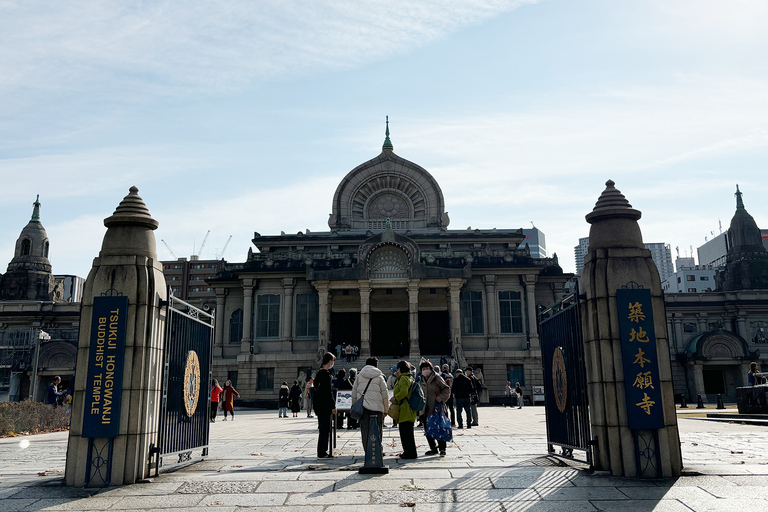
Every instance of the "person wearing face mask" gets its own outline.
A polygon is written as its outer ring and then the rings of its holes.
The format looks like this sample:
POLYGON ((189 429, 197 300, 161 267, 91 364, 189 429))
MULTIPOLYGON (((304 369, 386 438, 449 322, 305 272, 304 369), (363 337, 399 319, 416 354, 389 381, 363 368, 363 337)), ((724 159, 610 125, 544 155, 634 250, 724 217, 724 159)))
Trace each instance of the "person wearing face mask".
POLYGON ((335 357, 331 352, 327 352, 322 356, 321 368, 317 373, 315 377, 314 384, 315 391, 314 396, 314 408, 318 420, 319 434, 317 446, 317 454, 318 458, 333 458, 332 446, 329 446, 330 442, 331 419, 337 412, 335 405, 332 388, 330 370, 334 364, 335 357))
MULTIPOLYGON (((421 376, 421 384, 423 388, 426 400, 425 414, 422 418, 422 422, 426 425, 427 421, 427 417, 435 412, 435 408, 438 403, 446 403, 450 396, 450 388, 438 372, 437 374, 431 362, 426 360, 421 362, 420 366, 421 376)), ((428 456, 438 454, 438 449, 441 457, 446 456, 446 442, 443 440, 437 441, 426 434, 426 427, 425 429, 425 435, 430 448, 431 449, 424 454, 428 456)))

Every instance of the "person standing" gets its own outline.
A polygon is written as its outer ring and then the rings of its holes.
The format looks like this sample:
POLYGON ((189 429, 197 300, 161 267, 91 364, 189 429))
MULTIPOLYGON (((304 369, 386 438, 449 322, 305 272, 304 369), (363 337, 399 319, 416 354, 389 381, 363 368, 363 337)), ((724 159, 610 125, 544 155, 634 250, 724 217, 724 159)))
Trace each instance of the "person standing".
POLYGON ((360 420, 360 426, 364 451, 367 452, 370 423, 371 416, 378 418, 379 437, 383 442, 383 431, 384 415, 389 411, 389 396, 386 381, 382 372, 378 368, 378 358, 371 357, 366 360, 366 364, 362 369, 352 388, 352 401, 353 405, 362 395, 363 399, 363 415, 360 420))
MULTIPOLYGON (((336 373, 336 377, 333 381, 334 397, 334 402, 335 402, 338 391, 351 390, 352 386, 346 379, 346 371, 342 368, 336 373)), ((347 417, 348 425, 350 420, 349 414, 342 411, 338 411, 336 418, 337 429, 342 429, 344 424, 344 418, 347 417)))
POLYGON ((284 381, 281 386, 279 390, 278 396, 279 418, 287 418, 287 409, 289 404, 290 390, 286 382, 284 381))
POLYGON ((505 389, 505 398, 504 405, 505 409, 508 405, 510 408, 514 406, 513 405, 512 397, 515 396, 515 389, 511 386, 511 382, 507 381, 505 389))
POLYGON ((327 351, 323 356, 321 362, 321 368, 317 373, 314 380, 315 391, 314 398, 314 409, 317 414, 319 433, 317 448, 317 454, 318 458, 333 458, 332 447, 330 446, 331 417, 337 413, 334 403, 330 370, 334 366, 335 356, 327 351))
POLYGON ((337 344, 335 347, 335 354, 337 357, 341 357, 342 344, 338 343, 337 344))
POLYGON ((394 395, 390 400, 391 403, 396 403, 399 405, 398 426, 403 450, 400 459, 415 459, 418 457, 414 438, 414 422, 418 413, 411 408, 407 400, 411 395, 411 389, 414 382, 408 362, 402 360, 397 363, 397 369, 398 379, 394 389, 394 395))
POLYGON ((437 440, 426 434, 427 417, 435 413, 435 409, 437 404, 446 402, 450 396, 450 388, 440 375, 436 373, 431 362, 425 360, 420 365, 422 386, 424 390, 426 401, 425 414, 423 418, 423 422, 425 426, 425 433, 430 449, 424 454, 429 456, 438 454, 438 449, 441 457, 446 455, 446 440, 437 440))
POLYGON ((234 421, 234 404, 233 404, 235 396, 239 397, 239 394, 232 385, 231 380, 227 380, 223 389, 223 393, 224 397, 223 401, 224 419, 223 421, 227 421, 227 413, 231 414, 231 421, 234 421))
POLYGON ((215 422, 219 406, 219 402, 220 396, 223 390, 220 386, 217 379, 213 379, 212 383, 211 392, 210 421, 215 422))
POLYGON ((470 396, 470 401, 472 416, 471 426, 479 426, 479 419, 477 407, 479 403, 480 395, 482 391, 482 385, 477 377, 474 376, 472 367, 467 367, 465 370, 467 378, 469 379, 472 385, 472 392, 470 396))
POLYGON ((59 405, 59 401, 62 394, 59 390, 59 386, 61 382, 61 378, 59 376, 55 376, 53 380, 47 388, 47 394, 46 403, 51 405, 55 408, 59 405))
POLYGON ((462 411, 464 411, 467 419, 467 428, 471 428, 472 423, 470 397, 472 390, 472 383, 466 376, 461 369, 458 369, 452 385, 452 392, 455 398, 456 412, 458 425, 457 429, 463 429, 462 411))
POLYGON ((289 397, 291 410, 293 414, 293 417, 297 417, 299 412, 301 411, 301 402, 302 392, 298 380, 295 380, 291 388, 289 397))
POLYGON ((314 397, 314 378, 309 378, 305 387, 304 394, 304 399, 305 409, 307 412, 307 418, 312 418, 313 405, 314 397))
MULTIPOLYGON (((448 409, 451 423, 452 427, 455 425, 455 421, 454 398, 452 391, 449 397, 445 404, 448 409)), ((440 375, 448 386, 452 388, 453 376, 449 370, 449 365, 446 363, 442 365, 442 372, 440 375)))
POLYGON ((518 405, 518 409, 522 409, 524 402, 523 395, 523 391, 519 382, 517 382, 515 386, 515 391, 517 398, 518 405))
MULTIPOLYGON (((350 368, 348 374, 345 387, 346 390, 352 390, 357 377, 357 369, 353 368, 350 368)), ((359 428, 359 422, 350 416, 348 416, 347 429, 355 429, 359 428)))

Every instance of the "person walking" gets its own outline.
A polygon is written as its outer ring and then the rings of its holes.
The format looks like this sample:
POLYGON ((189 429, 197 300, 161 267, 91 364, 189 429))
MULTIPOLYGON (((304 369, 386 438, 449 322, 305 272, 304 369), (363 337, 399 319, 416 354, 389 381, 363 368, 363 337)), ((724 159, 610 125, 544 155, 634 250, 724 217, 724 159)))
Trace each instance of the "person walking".
POLYGON ((210 421, 215 422, 219 406, 219 402, 220 396, 223 390, 220 386, 217 379, 213 379, 212 383, 211 392, 210 421))
POLYGON ((224 420, 222 421, 227 421, 227 413, 231 414, 231 421, 234 421, 234 398, 240 396, 239 394, 233 386, 231 380, 227 380, 223 389, 223 400, 224 420))
POLYGON ((425 454, 426 456, 437 455, 439 448, 439 453, 441 457, 446 455, 446 440, 440 440, 437 441, 426 433, 427 417, 435 413, 437 404, 446 402, 450 396, 450 388, 440 375, 435 370, 431 362, 425 360, 420 363, 422 387, 424 391, 426 402, 425 413, 423 417, 423 422, 425 426, 425 435, 430 448, 425 454))
POLYGON ((383 431, 384 415, 389 411, 389 396, 386 381, 383 373, 378 367, 378 358, 371 357, 366 360, 366 364, 362 369, 352 388, 352 401, 353 405, 362 395, 363 399, 363 415, 360 420, 360 427, 364 451, 367 453, 370 422, 371 417, 376 417, 378 421, 379 437, 383 443, 383 431))
POLYGON ((472 423, 470 397, 472 390, 472 384, 461 369, 458 369, 452 385, 452 392, 455 398, 456 412, 458 425, 457 429, 463 429, 462 411, 464 411, 467 419, 467 428, 471 428, 472 423))
MULTIPOLYGON (((356 382, 357 374, 357 369, 353 368, 349 368, 348 375, 346 381, 345 389, 349 390, 353 389, 354 383, 356 382)), ((352 418, 348 415, 347 428, 348 430, 355 429, 359 428, 359 421, 352 418)))
MULTIPOLYGON (((347 381, 346 372, 343 368, 336 373, 336 377, 333 381, 334 397, 334 404, 338 390, 352 390, 352 385, 347 381)), ((339 410, 336 417, 336 425, 338 430, 344 428, 344 418, 347 417, 347 421, 348 425, 351 420, 348 413, 339 410)))
POLYGON ((61 379, 59 376, 55 376, 52 382, 47 387, 47 394, 46 403, 51 405, 55 408, 59 405, 59 401, 62 394, 59 390, 59 384, 61 383, 61 379))
POLYGON ((313 411, 314 391, 314 378, 309 378, 305 387, 304 394, 304 406, 307 413, 307 418, 313 418, 312 411, 313 411))
POLYGON ((321 368, 317 373, 314 380, 315 391, 314 398, 314 409, 317 414, 319 433, 317 448, 317 454, 318 458, 333 458, 332 447, 330 445, 331 417, 337 413, 334 402, 333 395, 330 370, 334 366, 335 357, 332 353, 326 352, 323 356, 321 362, 321 368))
POLYGON ((524 405, 523 392, 522 388, 519 382, 517 382, 515 386, 515 392, 517 396, 518 408, 518 409, 522 409, 523 405, 524 405))
POLYGON ((279 418, 287 418, 287 409, 289 404, 290 394, 290 390, 286 381, 284 381, 280 387, 278 396, 279 418))
POLYGON ((505 389, 505 396, 504 407, 513 407, 512 398, 515 394, 515 390, 511 385, 511 381, 507 381, 505 389))
POLYGON ((408 399, 411 394, 411 389, 414 382, 408 361, 400 360, 397 365, 397 369, 398 379, 394 389, 394 395, 390 400, 391 403, 399 405, 398 427, 403 448, 403 452, 400 457, 402 459, 415 459, 418 457, 414 438, 414 422, 419 412, 413 410, 408 403, 408 399))
POLYGON ((470 396, 470 401, 472 416, 471 426, 479 426, 479 419, 477 407, 480 399, 480 394, 482 391, 482 385, 477 377, 474 377, 473 368, 468 366, 465 370, 466 374, 472 385, 472 392, 470 396))
POLYGON ((289 397, 291 410, 293 414, 293 417, 297 417, 299 412, 301 411, 301 402, 302 392, 298 380, 295 380, 292 387, 291 386, 289 397))
MULTIPOLYGON (((449 412, 450 420, 452 426, 455 426, 455 421, 454 398, 452 391, 449 397, 445 404, 449 412)), ((449 366, 447 363, 442 365, 442 371, 440 375, 449 387, 452 387, 453 377, 449 370, 449 366)))
POLYGON ((352 351, 352 347, 351 345, 347 345, 345 349, 345 358, 347 363, 351 363, 352 351))

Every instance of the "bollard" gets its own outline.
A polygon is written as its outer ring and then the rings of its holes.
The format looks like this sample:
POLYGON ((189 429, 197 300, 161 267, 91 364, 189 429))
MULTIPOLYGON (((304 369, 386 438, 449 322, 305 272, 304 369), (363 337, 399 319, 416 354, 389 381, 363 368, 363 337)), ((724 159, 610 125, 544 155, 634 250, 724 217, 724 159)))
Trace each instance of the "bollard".
POLYGON ((359 474, 385 474, 389 472, 389 468, 384 466, 382 449, 383 450, 381 435, 379 430, 378 417, 373 415, 370 418, 368 433, 368 438, 366 442, 367 449, 366 450, 364 466, 359 469, 359 474))
POLYGON ((725 407, 723 403, 722 397, 719 393, 717 396, 717 404, 716 408, 719 409, 725 409, 725 407))
POLYGON ((687 402, 686 399, 685 394, 681 394, 681 399, 680 408, 688 408, 687 402))
POLYGON ((704 407, 703 401, 701 395, 699 394, 697 398, 697 409, 703 409, 704 407))

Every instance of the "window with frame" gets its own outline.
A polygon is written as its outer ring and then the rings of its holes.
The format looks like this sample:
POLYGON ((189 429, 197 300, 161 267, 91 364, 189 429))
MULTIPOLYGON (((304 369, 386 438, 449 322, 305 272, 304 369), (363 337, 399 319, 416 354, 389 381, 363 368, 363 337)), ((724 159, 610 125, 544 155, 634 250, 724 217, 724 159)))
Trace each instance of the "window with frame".
POLYGON ((274 389, 274 368, 257 368, 257 390, 269 390, 274 389))
POLYGON ((26 256, 31 254, 31 242, 30 240, 26 238, 22 240, 21 249, 21 254, 22 256, 26 256))
POLYGON ((460 298, 461 318, 461 327, 463 335, 480 335, 484 333, 482 299, 482 292, 466 290, 461 292, 460 298))
POLYGON ((241 343, 243 336, 243 309, 236 309, 231 315, 230 319, 229 342, 230 344, 241 343))
POLYGON ((693 282, 691 281, 695 281, 695 275, 686 275, 686 281, 693 282))
POLYGON ((700 276, 699 279, 701 281, 709 281, 709 276, 700 276))
POLYGON ((518 334, 523 333, 523 327, 522 306, 521 293, 514 291, 499 291, 500 331, 501 334, 518 334))
POLYGON ((525 386, 524 365, 520 364, 507 364, 507 379, 511 384, 513 388, 518 381, 523 389, 525 386))
POLYGON ((274 337, 279 337, 280 296, 275 294, 269 295, 259 295, 257 298, 257 325, 256 336, 261 338, 274 337))
POLYGON ((296 301, 296 337, 318 337, 319 300, 317 293, 305 293, 303 294, 297 294, 296 301))

